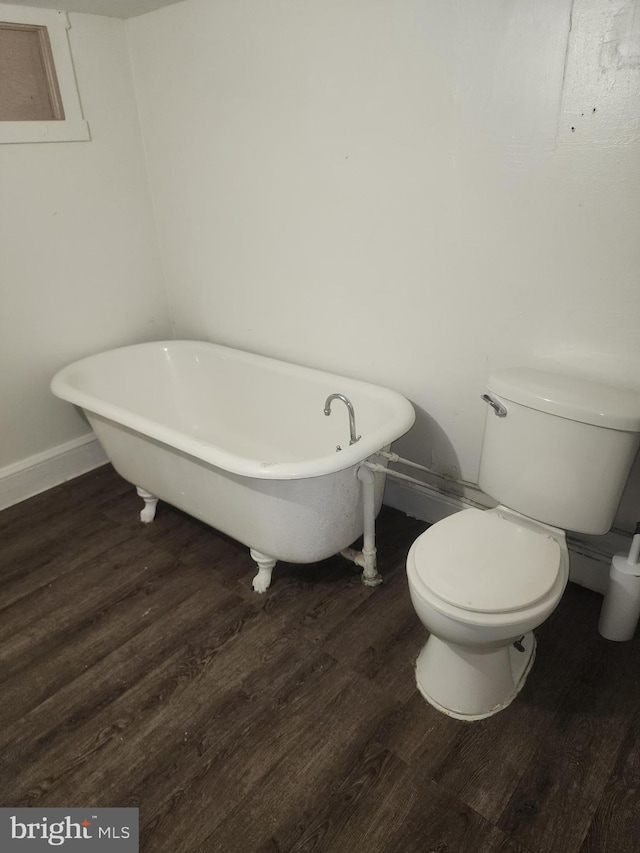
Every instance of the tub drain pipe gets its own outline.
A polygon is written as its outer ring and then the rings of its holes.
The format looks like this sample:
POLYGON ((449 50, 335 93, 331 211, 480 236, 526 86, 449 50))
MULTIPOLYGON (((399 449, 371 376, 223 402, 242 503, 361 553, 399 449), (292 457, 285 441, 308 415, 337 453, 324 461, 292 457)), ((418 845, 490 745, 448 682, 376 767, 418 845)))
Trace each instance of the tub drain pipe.
MULTIPOLYGON (((340 552, 342 556, 359 566, 363 568, 362 577, 362 583, 367 586, 379 586, 382 582, 382 578, 377 569, 377 560, 375 542, 375 473, 381 473, 403 481, 424 487, 429 484, 375 462, 365 461, 357 469, 357 475, 362 484, 364 525, 363 547, 361 551, 351 548, 344 549, 340 552)), ((477 485, 442 474, 419 464, 406 460, 394 453, 382 451, 375 454, 393 462, 398 462, 430 473, 442 479, 477 488, 477 485)))
POLYGON ((351 548, 346 548, 340 552, 342 556, 363 568, 362 577, 362 583, 367 586, 375 587, 382 583, 382 578, 377 569, 377 561, 375 541, 375 478, 374 471, 382 471, 386 473, 386 467, 365 462, 357 469, 357 476, 362 485, 364 523, 363 530, 363 547, 361 552, 351 548))

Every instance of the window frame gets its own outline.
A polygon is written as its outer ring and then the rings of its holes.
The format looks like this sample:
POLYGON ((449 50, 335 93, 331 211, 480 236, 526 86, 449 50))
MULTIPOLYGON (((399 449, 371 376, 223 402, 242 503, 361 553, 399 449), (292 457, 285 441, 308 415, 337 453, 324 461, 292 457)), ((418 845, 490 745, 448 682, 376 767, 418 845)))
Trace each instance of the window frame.
POLYGON ((51 10, 19 7, 0 4, 0 23, 46 27, 61 100, 65 118, 46 120, 0 121, 0 143, 28 143, 74 141, 86 141, 90 139, 89 127, 83 116, 72 60, 68 34, 70 24, 66 12, 51 10))

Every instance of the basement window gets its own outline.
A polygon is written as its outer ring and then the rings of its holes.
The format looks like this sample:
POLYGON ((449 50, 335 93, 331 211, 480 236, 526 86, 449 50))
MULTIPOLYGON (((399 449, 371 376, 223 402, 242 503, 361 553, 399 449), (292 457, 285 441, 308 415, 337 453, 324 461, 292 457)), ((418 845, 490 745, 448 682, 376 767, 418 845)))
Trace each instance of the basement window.
POLYGON ((69 25, 66 13, 39 9, 0 5, 0 143, 20 143, 89 140, 88 124, 83 119, 75 78, 67 32, 69 25))

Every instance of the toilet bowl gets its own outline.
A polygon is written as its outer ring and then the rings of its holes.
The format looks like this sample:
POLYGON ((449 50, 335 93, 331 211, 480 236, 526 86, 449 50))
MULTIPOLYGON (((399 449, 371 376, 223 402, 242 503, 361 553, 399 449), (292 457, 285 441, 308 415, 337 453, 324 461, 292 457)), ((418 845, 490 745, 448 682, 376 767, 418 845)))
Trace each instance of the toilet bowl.
POLYGON ((555 610, 567 582, 569 562, 564 530, 598 535, 609 531, 640 443, 640 393, 580 378, 526 367, 504 370, 491 376, 481 400, 488 404, 480 458, 478 487, 500 504, 495 510, 467 509, 437 522, 415 541, 406 560, 409 590, 417 615, 430 633, 416 664, 416 681, 421 694, 438 709, 459 719, 482 719, 506 707, 521 690, 536 653, 533 631, 555 610))
POLYGON ((419 691, 436 708, 456 718, 474 720, 489 716, 506 707, 521 689, 535 657, 535 640, 532 631, 546 619, 558 604, 568 580, 568 557, 564 531, 541 524, 502 507, 484 512, 473 508, 452 515, 430 528, 413 543, 407 559, 407 575, 411 599, 418 616, 430 634, 416 664, 416 680, 419 691))

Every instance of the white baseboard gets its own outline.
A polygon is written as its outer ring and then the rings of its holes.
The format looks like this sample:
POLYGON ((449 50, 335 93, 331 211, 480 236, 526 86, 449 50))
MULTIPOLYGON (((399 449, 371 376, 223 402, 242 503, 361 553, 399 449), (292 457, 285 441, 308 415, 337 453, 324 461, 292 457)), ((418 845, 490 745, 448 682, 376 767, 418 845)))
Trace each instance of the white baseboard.
MULTIPOLYGON (((631 542, 631 534, 615 530, 604 536, 589 536, 578 534, 569 534, 567 538, 570 552, 570 580, 580 585, 602 594, 606 591, 610 564, 614 553, 628 553, 631 542)), ((480 501, 481 493, 473 496, 476 500, 465 497, 444 493, 430 486, 417 486, 388 477, 385 490, 384 503, 410 516, 432 524, 458 511, 474 506, 482 508, 480 501)))
POLYGON ((4 509, 105 464, 108 460, 94 434, 90 433, 0 469, 0 510, 4 509))

